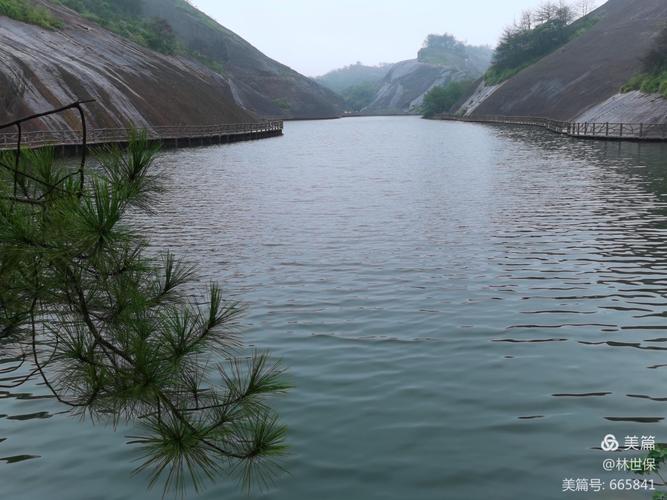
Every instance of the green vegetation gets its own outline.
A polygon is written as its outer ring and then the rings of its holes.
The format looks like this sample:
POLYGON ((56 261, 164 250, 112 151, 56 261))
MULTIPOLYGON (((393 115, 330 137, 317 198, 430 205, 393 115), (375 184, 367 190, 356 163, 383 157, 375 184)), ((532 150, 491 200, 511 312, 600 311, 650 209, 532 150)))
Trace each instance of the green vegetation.
POLYGON ((172 28, 166 20, 157 18, 147 19, 142 16, 141 2, 134 0, 59 0, 60 3, 78 12, 85 18, 113 32, 138 44, 164 54, 173 55, 179 51, 180 47, 172 28))
POLYGON ((393 66, 389 64, 383 64, 376 66, 367 66, 358 61, 356 64, 350 65, 330 72, 316 79, 319 83, 340 95, 343 99, 345 103, 345 110, 348 112, 358 112, 372 103, 381 85, 382 80, 385 78, 393 66))
MULTIPOLYGON (((197 50, 183 48, 186 44, 178 38, 169 22, 160 18, 146 18, 143 12, 141 0, 57 0, 62 4, 76 11, 85 18, 137 44, 167 55, 185 55, 203 64, 218 74, 224 74, 224 69, 221 62, 203 54, 197 50)), ((177 8, 184 11, 184 15, 190 16, 194 15, 208 26, 212 25, 217 26, 215 22, 184 1, 176 0, 177 8)))
POLYGON ((40 26, 44 28, 51 29, 62 28, 62 23, 58 20, 45 8, 34 4, 28 0, 0 0, 0 16, 5 16, 20 21, 40 26))
POLYGON ((535 11, 524 12, 519 23, 507 28, 503 34, 494 54, 492 65, 485 75, 485 80, 487 84, 493 85, 501 83, 587 31, 596 23, 597 19, 591 16, 587 16, 575 21, 574 11, 566 5, 547 2, 535 11))
POLYGON ((650 52, 643 60, 643 66, 644 72, 632 78, 627 84, 622 87, 621 92, 627 92, 637 90, 646 93, 660 93, 667 99, 667 26, 665 26, 657 38, 650 52))
MULTIPOLYGON (((635 471, 636 474, 647 476, 657 476, 656 486, 664 487, 666 484, 661 472, 667 462, 667 444, 661 443, 656 443, 654 449, 650 451, 642 461, 642 465, 640 469, 635 471)), ((663 491, 655 491, 652 496, 652 500, 667 500, 667 493, 663 491)))
POLYGON ((346 111, 354 112, 358 112, 370 105, 373 101, 379 88, 379 83, 373 82, 365 82, 347 88, 341 92, 342 97, 344 98, 346 111))
POLYGON ((644 93, 660 93, 667 99, 667 71, 663 71, 658 73, 642 73, 633 77, 630 81, 621 88, 621 93, 626 93, 631 91, 638 90, 644 93))
POLYGON ((477 75, 483 72, 489 67, 493 52, 489 46, 471 46, 459 41, 453 36, 449 34, 438 35, 432 34, 426 38, 422 49, 418 52, 418 59, 420 62, 443 66, 455 66, 459 68, 466 68, 476 71, 477 75))
POLYGON ((284 110, 288 110, 292 107, 290 103, 287 99, 283 98, 277 98, 273 100, 273 103, 280 108, 284 110))
POLYGON ((237 335, 236 323, 241 309, 236 303, 224 301, 219 287, 213 284, 201 295, 192 287, 193 271, 168 252, 160 257, 147 256, 147 243, 138 231, 122 222, 139 210, 150 213, 157 196, 163 191, 159 176, 152 171, 156 150, 141 137, 133 137, 125 154, 112 148, 100 155, 96 169, 71 168, 56 162, 52 151, 23 152, 18 163, 11 151, 0 155, 0 348, 16 356, 16 367, 3 367, 3 373, 28 373, 10 379, 13 388, 33 378, 74 414, 115 425, 122 422, 135 425, 138 435, 129 442, 141 449, 142 461, 137 471, 149 473, 150 485, 162 480, 166 493, 182 494, 191 486, 196 489, 228 472, 240 471, 243 480, 264 481, 274 470, 272 461, 284 451, 285 430, 267 403, 267 397, 286 391, 281 368, 264 354, 247 355, 237 335))
POLYGON ((315 78, 320 84, 341 95, 349 89, 353 87, 370 85, 371 84, 378 85, 391 69, 392 65, 388 64, 383 64, 376 66, 367 66, 358 61, 356 64, 350 65, 330 72, 322 76, 315 78))
POLYGON ((421 108, 421 112, 425 118, 429 118, 441 113, 448 113, 456 103, 473 89, 475 82, 471 80, 467 81, 461 81, 451 82, 447 85, 434 87, 426 94, 421 108))

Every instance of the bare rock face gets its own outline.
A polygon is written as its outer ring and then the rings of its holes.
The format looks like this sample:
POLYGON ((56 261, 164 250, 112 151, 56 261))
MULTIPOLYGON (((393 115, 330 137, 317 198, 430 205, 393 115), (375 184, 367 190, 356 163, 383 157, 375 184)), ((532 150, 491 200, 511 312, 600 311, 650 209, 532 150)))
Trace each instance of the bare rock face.
POLYGON ((418 113, 426 94, 435 87, 444 86, 452 82, 478 79, 490 65, 492 51, 489 47, 481 46, 477 47, 464 44, 448 34, 440 35, 431 34, 427 38, 424 47, 419 51, 417 59, 404 61, 394 64, 381 83, 380 88, 371 104, 361 111, 368 113, 418 113))
POLYGON ((159 17, 167 20, 180 40, 184 41, 188 48, 199 53, 220 65, 224 75, 228 78, 238 102, 244 107, 261 116, 298 119, 339 117, 343 110, 343 99, 335 93, 284 65, 272 60, 240 37, 197 10, 180 0, 140 0, 146 17, 159 17))
POLYGON ((419 62, 415 60, 409 60, 395 64, 383 80, 380 88, 371 104, 361 111, 367 113, 407 113, 414 112, 422 104, 425 94, 435 86, 444 85, 452 81, 466 79, 466 72, 456 68, 419 62))
MULTIPOLYGON (((257 121, 255 117, 235 103, 229 83, 226 79, 201 64, 184 59, 165 56, 140 47, 109 32, 65 9, 53 7, 54 14, 63 21, 64 28, 52 31, 0 16, 0 123, 67 104, 75 100, 96 99, 97 103, 87 106, 94 128, 145 127, 168 125, 200 125, 257 121)), ((79 128, 77 115, 73 113, 49 118, 48 126, 56 128, 79 128)), ((35 122, 34 126, 44 126, 43 122, 35 122)))
POLYGON ((488 85, 482 80, 481 80, 472 95, 468 97, 460 107, 458 113, 464 116, 470 116, 477 107, 494 93, 503 84, 493 85, 488 85))
POLYGON ((667 100, 659 94, 645 94, 638 91, 634 91, 623 94, 618 94, 577 116, 574 121, 578 122, 599 123, 655 123, 662 124, 667 123, 667 100))
MULTIPOLYGON (((469 104, 463 111, 474 116, 491 115, 522 116, 536 116, 568 121, 577 119, 584 111, 597 107, 617 94, 620 88, 634 76, 642 71, 642 59, 649 51, 655 37, 667 21, 667 2, 663 0, 610 0, 593 13, 599 19, 593 27, 561 48, 527 68, 498 87, 479 89, 477 101, 469 104)), ((631 115, 616 114, 617 121, 627 121, 634 119, 629 105, 626 109, 631 115)))

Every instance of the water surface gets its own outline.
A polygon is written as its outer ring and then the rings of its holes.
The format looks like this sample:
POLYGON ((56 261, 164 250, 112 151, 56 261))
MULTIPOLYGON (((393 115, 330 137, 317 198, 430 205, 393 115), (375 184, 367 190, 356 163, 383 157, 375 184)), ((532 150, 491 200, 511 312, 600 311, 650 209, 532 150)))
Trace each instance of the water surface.
MULTIPOLYGON (((247 304, 243 324, 248 342, 283 359, 295 389, 276 403, 290 430, 291 453, 282 463, 290 471, 269 490, 252 498, 290 500, 560 499, 563 478, 626 478, 630 474, 602 472, 600 442, 604 434, 651 436, 667 442, 664 420, 667 372, 667 174, 666 146, 577 141, 534 129, 430 121, 400 117, 286 123, 285 137, 255 142, 163 153, 160 161, 170 193, 160 201, 157 217, 135 219, 157 249, 168 247, 200 266, 201 281, 220 280, 229 295, 247 304)), ((0 394, 0 475, 4 499, 85 499, 160 498, 160 490, 147 493, 145 477, 130 477, 134 456, 124 437, 132 429, 112 429, 72 419, 37 386, 0 394)), ((245 499, 234 483, 224 481, 209 488, 202 499, 245 499)), ((605 490, 596 499, 650 498, 605 490)))

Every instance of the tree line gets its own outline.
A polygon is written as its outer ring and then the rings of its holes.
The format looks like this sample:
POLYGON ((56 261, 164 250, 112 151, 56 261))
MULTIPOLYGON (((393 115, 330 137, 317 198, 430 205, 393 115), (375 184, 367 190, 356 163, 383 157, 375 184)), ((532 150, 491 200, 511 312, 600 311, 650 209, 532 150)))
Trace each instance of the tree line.
POLYGON ((493 57, 492 66, 485 76, 487 83, 493 84, 500 83, 560 47, 592 26, 596 20, 588 18, 574 22, 587 15, 597 6, 596 0, 578 0, 574 5, 561 0, 545 2, 535 9, 523 11, 519 18, 511 25, 505 28, 493 57))

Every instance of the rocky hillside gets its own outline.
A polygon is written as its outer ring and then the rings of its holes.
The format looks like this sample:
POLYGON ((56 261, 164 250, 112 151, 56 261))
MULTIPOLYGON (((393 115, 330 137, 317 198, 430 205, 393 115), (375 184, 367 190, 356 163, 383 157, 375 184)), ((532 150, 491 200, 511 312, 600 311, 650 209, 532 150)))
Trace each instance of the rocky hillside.
POLYGON ((667 2, 663 0, 611 0, 589 15, 595 21, 585 32, 504 82, 492 86, 481 82, 476 92, 458 111, 468 115, 537 116, 563 120, 593 120, 601 122, 642 121, 647 123, 665 121, 667 103, 658 96, 643 95, 637 92, 619 95, 620 88, 642 70, 642 60, 651 49, 655 39, 667 21, 667 2))
MULTIPOLYGON (((157 52, 129 36, 122 36, 102 27, 89 12, 85 17, 53 0, 17 0, 48 14, 49 22, 29 23, 0 16, 0 122, 54 107, 79 99, 95 98, 97 103, 89 107, 94 128, 123 127, 130 124, 141 127, 184 124, 197 125, 254 121, 260 118, 277 116, 294 118, 337 116, 339 98, 308 79, 267 58, 231 32, 215 25, 230 41, 227 50, 227 67, 220 69, 216 64, 181 47, 171 54, 157 52), (256 83, 251 77, 254 71, 258 75, 256 83)), ((51 118, 51 127, 77 126, 76 115, 51 118)))
POLYGON ((320 77, 315 78, 317 82, 337 93, 343 98, 345 111, 351 113, 355 113, 359 112, 373 101, 380 86, 382 81, 394 65, 386 64, 375 66, 366 66, 359 63, 332 71, 320 77))
POLYGON ((371 102, 361 111, 372 114, 393 113, 408 113, 417 112, 423 101, 425 94, 434 87, 448 84, 453 81, 459 81, 479 78, 490 65, 492 50, 487 47, 474 47, 463 44, 450 35, 430 35, 420 52, 417 59, 400 62, 394 65, 384 78, 371 102))
POLYGON ((167 21, 180 41, 188 50, 201 56, 203 60, 220 66, 221 72, 228 80, 237 101, 243 106, 261 116, 288 118, 323 118, 339 116, 342 110, 342 100, 336 94, 284 65, 269 58, 240 37, 219 24, 183 0, 135 0, 141 3, 143 15, 149 18, 157 17, 167 21))
MULTIPOLYGON (((52 14, 60 23, 59 29, 47 29, 0 16, 0 122, 42 111, 80 99, 94 98, 98 103, 89 106, 93 128, 124 127, 131 124, 140 127, 183 124, 208 124, 252 121, 256 118, 236 104, 228 81, 202 64, 185 59, 163 55, 129 42, 62 8, 55 7, 52 14)), ((76 115, 50 118, 54 127, 79 126, 76 115)))

